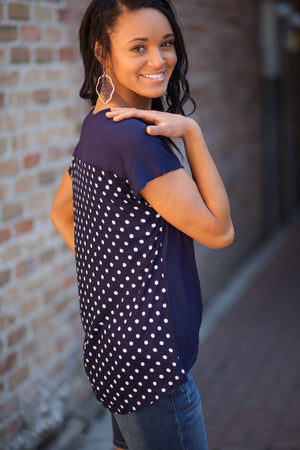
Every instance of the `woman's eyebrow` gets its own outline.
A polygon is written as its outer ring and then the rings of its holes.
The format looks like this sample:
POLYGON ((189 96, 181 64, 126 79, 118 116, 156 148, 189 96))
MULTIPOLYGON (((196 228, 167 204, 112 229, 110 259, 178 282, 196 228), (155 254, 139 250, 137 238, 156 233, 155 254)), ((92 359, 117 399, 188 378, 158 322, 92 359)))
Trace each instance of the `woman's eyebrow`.
MULTIPOLYGON (((135 38, 128 42, 128 44, 129 44, 136 41, 140 41, 147 42, 148 40, 148 38, 144 37, 138 37, 140 38, 135 38)), ((165 39, 171 37, 175 37, 173 33, 169 33, 165 35, 164 34, 163 39, 165 39)))

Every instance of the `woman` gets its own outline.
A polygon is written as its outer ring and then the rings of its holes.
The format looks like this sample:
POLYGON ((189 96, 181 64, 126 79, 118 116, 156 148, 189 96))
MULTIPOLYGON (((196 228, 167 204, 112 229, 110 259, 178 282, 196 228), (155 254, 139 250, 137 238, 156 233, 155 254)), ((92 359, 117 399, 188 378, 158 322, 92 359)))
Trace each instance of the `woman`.
POLYGON ((225 247, 233 241, 233 231, 228 200, 225 189, 196 122, 184 115, 183 106, 190 97, 186 75, 187 61, 183 39, 172 7, 168 0, 93 0, 87 10, 80 27, 80 42, 85 70, 85 78, 80 94, 92 104, 93 108, 84 121, 79 142, 74 152, 72 163, 59 188, 51 209, 51 219, 75 255, 82 323, 85 332, 84 361, 86 371, 96 397, 112 414, 114 441, 117 449, 144 450, 207 449, 206 438, 199 393, 189 372, 196 359, 202 310, 200 287, 194 255, 192 238, 211 248, 225 247), (172 149, 172 138, 182 138, 193 177, 188 176, 172 149))

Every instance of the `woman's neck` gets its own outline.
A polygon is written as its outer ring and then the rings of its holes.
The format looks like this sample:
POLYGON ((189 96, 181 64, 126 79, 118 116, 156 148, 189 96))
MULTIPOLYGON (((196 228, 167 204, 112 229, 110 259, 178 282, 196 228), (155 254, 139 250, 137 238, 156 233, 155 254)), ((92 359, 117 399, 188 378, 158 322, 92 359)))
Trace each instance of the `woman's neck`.
POLYGON ((149 110, 151 109, 152 99, 144 97, 140 97, 133 99, 127 100, 116 93, 114 93, 112 100, 106 104, 104 104, 98 97, 98 99, 93 111, 94 114, 102 110, 111 108, 116 107, 128 107, 140 109, 149 110))

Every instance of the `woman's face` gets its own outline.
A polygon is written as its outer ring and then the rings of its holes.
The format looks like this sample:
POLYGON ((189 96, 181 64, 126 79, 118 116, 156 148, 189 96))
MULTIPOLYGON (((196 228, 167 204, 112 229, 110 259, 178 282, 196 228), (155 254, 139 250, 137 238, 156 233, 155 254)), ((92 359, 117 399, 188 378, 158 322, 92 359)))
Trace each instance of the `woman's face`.
POLYGON ((151 109, 151 99, 160 97, 166 92, 169 81, 177 61, 174 43, 175 37, 171 26, 165 15, 153 8, 144 8, 131 12, 124 12, 119 18, 113 30, 110 34, 111 54, 107 62, 106 70, 113 80, 115 87, 116 93, 128 106, 151 109))

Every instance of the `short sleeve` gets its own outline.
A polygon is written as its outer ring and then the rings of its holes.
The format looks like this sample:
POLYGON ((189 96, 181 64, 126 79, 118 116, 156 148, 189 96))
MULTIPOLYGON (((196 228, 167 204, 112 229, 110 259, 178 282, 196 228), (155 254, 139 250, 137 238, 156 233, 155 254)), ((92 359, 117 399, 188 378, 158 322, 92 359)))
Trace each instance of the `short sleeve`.
POLYGON ((169 172, 179 169, 183 167, 176 155, 172 151, 168 143, 162 138, 158 136, 150 136, 146 131, 146 125, 142 122, 134 119, 135 125, 131 131, 130 135, 127 135, 126 150, 123 155, 124 172, 135 195, 136 195, 145 187, 148 182, 169 172))

